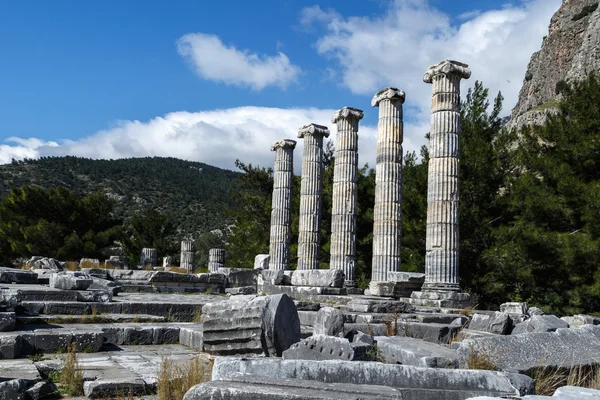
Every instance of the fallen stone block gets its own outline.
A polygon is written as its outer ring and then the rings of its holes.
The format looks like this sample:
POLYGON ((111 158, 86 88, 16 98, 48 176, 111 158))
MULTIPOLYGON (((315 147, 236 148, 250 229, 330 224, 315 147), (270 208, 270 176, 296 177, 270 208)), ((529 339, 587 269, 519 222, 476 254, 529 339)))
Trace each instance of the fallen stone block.
POLYGON ((369 284, 369 291, 371 296, 384 297, 393 297, 396 284, 395 282, 385 282, 371 281, 369 284))
POLYGON ((476 396, 518 396, 534 393, 534 381, 525 375, 479 370, 426 368, 401 365, 385 364, 374 362, 330 360, 326 361, 300 360, 285 360, 269 358, 254 358, 244 359, 229 357, 216 357, 211 375, 214 381, 235 379, 238 374, 251 374, 276 380, 281 379, 292 379, 310 380, 329 383, 386 386, 400 390, 404 400, 416 400, 463 399, 476 396))
POLYGON ((314 326, 317 316, 317 312, 313 311, 302 311, 298 310, 298 314, 300 321, 301 326, 310 326, 310 327, 314 326))
POLYGON ((300 322, 296 308, 291 298, 286 295, 275 295, 273 296, 258 296, 251 299, 232 297, 231 300, 207 304, 202 309, 204 330, 203 339, 205 351, 220 355, 244 354, 248 355, 271 356, 279 356, 293 344, 300 341, 300 322))
POLYGON ((586 325, 579 328, 559 329, 555 332, 546 332, 501 336, 493 336, 474 338, 463 341, 458 349, 461 365, 466 365, 466 361, 473 352, 487 358, 499 369, 507 371, 526 371, 536 368, 558 368, 591 367, 600 365, 600 360, 597 356, 600 352, 600 326, 586 325))
POLYGON ((516 324, 511 333, 513 335, 535 332, 551 332, 555 331, 560 328, 568 328, 569 324, 565 321, 553 315, 534 315, 529 319, 523 322, 516 324))
POLYGON ((25 393, 27 387, 27 383, 20 379, 13 379, 6 381, 0 382, 0 399, 5 400, 26 400, 25 393))
POLYGON ((563 400, 573 400, 590 399, 588 400, 596 399, 600 399, 600 390, 596 390, 587 388, 571 386, 566 386, 557 389, 551 398, 555 398, 563 400))
POLYGON ((254 265, 254 269, 260 269, 267 270, 268 268, 269 263, 270 259, 270 255, 266 254, 260 254, 256 256, 255 255, 254 265))
POLYGON ((326 360, 354 360, 354 351, 350 343, 347 339, 338 337, 319 335, 314 335, 310 337, 292 345, 289 349, 285 350, 282 354, 283 360, 290 359, 315 360, 319 361, 326 360))
POLYGON ((45 269, 59 271, 63 270, 62 264, 56 259, 38 256, 35 256, 24 263, 27 265, 29 265, 37 269, 45 269))
POLYGON ((105 268, 90 268, 82 267, 80 271, 86 273, 89 275, 93 278, 97 278, 101 279, 108 280, 110 279, 109 270, 105 268))
POLYGON ((53 382, 42 381, 36 383, 32 386, 27 389, 26 393, 29 399, 33 400, 37 400, 48 397, 51 394, 56 392, 56 387, 53 382))
POLYGON ((383 358, 386 363, 394 363, 406 365, 435 368, 459 368, 459 359, 457 353, 445 346, 440 345, 417 339, 406 337, 394 337, 376 336, 375 340, 383 358))
POLYGON ((318 335, 323 335, 336 336, 344 330, 344 316, 340 310, 332 307, 322 307, 317 313, 313 325, 313 334, 318 335))
POLYGON ((21 337, 17 333, 13 333, 9 334, 3 333, 5 334, 0 335, 0 359, 14 359, 19 357, 21 353, 21 337))
POLYGON ((22 294, 21 290, 17 289, 13 289, 5 287, 0 287, 0 309, 11 309, 21 304, 22 298, 22 294))
POLYGON ((294 301, 295 304, 298 311, 314 311, 314 312, 318 311, 321 307, 320 303, 316 302, 302 301, 294 301))
POLYGON ((230 287, 257 286, 257 278, 260 272, 256 270, 252 269, 230 268, 226 268, 218 268, 217 273, 224 274, 227 278, 227 283, 230 287))
POLYGON ((508 313, 498 312, 491 315, 485 314, 475 313, 472 318, 469 324, 469 329, 505 335, 510 333, 513 327, 512 324, 512 319, 508 313))
POLYGON ((518 302, 508 302, 500 305, 500 312, 508 313, 513 314, 527 314, 527 312, 528 308, 526 303, 518 302))
POLYGON ((284 280, 284 270, 276 270, 262 269, 260 271, 260 275, 258 279, 258 284, 261 285, 266 282, 272 285, 282 285, 284 280))
POLYGON ((418 322, 411 322, 399 321, 398 324, 397 332, 392 332, 391 335, 395 335, 420 339, 434 343, 439 343, 446 344, 450 342, 452 338, 456 336, 461 328, 460 326, 449 324, 424 323, 418 322))
POLYGON ((84 382, 84 395, 91 399, 98 398, 107 398, 120 396, 126 393, 127 395, 140 396, 146 394, 146 385, 144 380, 140 378, 136 379, 101 379, 84 382))
POLYGON ((78 302, 94 302, 107 303, 112 301, 113 296, 112 291, 102 290, 95 290, 93 289, 85 291, 78 291, 78 302))
POLYGON ((16 321, 16 316, 15 312, 0 312, 0 332, 7 332, 12 331, 15 329, 16 321))
POLYGON ((142 270, 133 270, 115 269, 111 269, 113 270, 108 270, 109 274, 114 280, 119 281, 142 281, 149 282, 150 280, 156 272, 152 271, 142 270))
POLYGON ((195 349, 202 351, 203 347, 203 324, 192 324, 194 325, 184 326, 180 327, 179 340, 179 344, 195 349))
POLYGON ((0 267, 0 283, 5 283, 28 284, 38 284, 38 274, 30 270, 24 270, 12 268, 0 267))
POLYGON ((298 270, 294 271, 291 277, 291 282, 292 286, 326 287, 342 288, 344 281, 344 274, 342 270, 322 270, 298 270))
POLYGON ((243 287, 227 288, 225 289, 225 293, 227 293, 231 295, 249 295, 256 294, 256 287, 254 286, 241 286, 243 287))
POLYGON ((360 299, 355 299, 347 303, 347 307, 349 312, 374 313, 386 313, 390 314, 397 313, 409 313, 414 311, 414 307, 406 302, 401 301, 377 299, 359 298, 360 299))
POLYGON ((93 282, 92 278, 87 274, 82 272, 74 271, 64 271, 56 273, 50 277, 50 287, 53 288, 65 290, 84 290, 88 289, 93 282))
POLYGON ((363 333, 370 336, 385 336, 388 332, 388 325, 381 323, 367 324, 369 323, 344 323, 344 336, 350 332, 355 330, 363 333))
POLYGON ((222 400, 289 400, 293 399, 320 400, 337 400, 360 399, 368 400, 387 399, 401 400, 403 396, 399 390, 383 386, 325 383, 317 381, 290 379, 275 379, 267 377, 248 375, 242 375, 231 379, 220 381, 213 381, 195 386, 185 395, 184 400, 199 400, 203 399, 222 400))
POLYGON ((560 318, 564 321, 568 323, 571 328, 576 328, 580 327, 584 325, 600 325, 600 318, 595 317, 587 315, 579 314, 580 315, 569 316, 560 318))
POLYGON ((92 277, 93 282, 87 290, 104 290, 110 292, 112 296, 116 296, 121 290, 121 285, 113 281, 96 277, 92 277))

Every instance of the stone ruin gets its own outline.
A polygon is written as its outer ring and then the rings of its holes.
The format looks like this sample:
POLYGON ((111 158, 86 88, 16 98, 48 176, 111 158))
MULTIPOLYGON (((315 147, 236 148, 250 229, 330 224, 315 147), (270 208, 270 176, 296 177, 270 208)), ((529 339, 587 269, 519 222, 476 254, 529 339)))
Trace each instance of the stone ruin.
MULTIPOLYGON (((373 276, 367 291, 358 290, 355 283, 358 134, 362 111, 345 106, 332 117, 338 129, 334 175, 331 263, 328 269, 320 269, 319 254, 321 215, 323 138, 330 134, 326 127, 315 124, 304 125, 297 136, 304 140, 297 270, 290 270, 291 199, 294 140, 281 140, 272 146, 276 158, 269 254, 256 255, 253 269, 226 268, 224 249, 209 250, 209 273, 194 273, 194 242, 184 240, 181 245, 181 273, 160 268, 126 270, 121 259, 112 256, 104 265, 87 260, 78 271, 65 270, 63 262, 37 256, 28 261, 29 270, 0 268, 0 399, 40 399, 58 389, 50 377, 64 367, 67 347, 75 349, 83 376, 83 394, 88 398, 152 395, 155 391, 163 358, 183 367, 195 359, 210 369, 205 381, 188 390, 185 400, 216 399, 480 399, 503 398, 541 399, 550 397, 536 396, 532 371, 600 368, 600 318, 584 315, 559 318, 522 303, 506 303, 494 311, 468 308, 469 296, 460 291, 458 279, 458 189, 460 80, 470 77, 468 66, 454 61, 445 61, 428 69, 424 81, 433 85, 425 274, 405 272, 400 269, 403 117, 402 110, 405 93, 390 87, 376 93, 371 104, 379 109, 373 251, 373 276), (482 360, 489 370, 480 369, 482 360)), ((598 390, 562 386, 552 398, 600 398, 598 390)), ((140 264, 159 267, 156 249, 143 249, 140 264)))

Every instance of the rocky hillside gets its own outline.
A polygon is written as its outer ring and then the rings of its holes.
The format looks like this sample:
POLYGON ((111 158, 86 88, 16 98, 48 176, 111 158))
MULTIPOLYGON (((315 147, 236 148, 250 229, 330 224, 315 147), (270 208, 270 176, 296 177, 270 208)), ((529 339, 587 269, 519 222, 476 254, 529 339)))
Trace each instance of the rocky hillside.
POLYGON ((97 191, 116 201, 115 210, 118 215, 126 219, 145 207, 151 206, 173 217, 180 233, 186 235, 222 228, 227 225, 226 210, 232 203, 231 196, 237 173, 201 163, 171 158, 152 157, 112 160, 94 160, 68 156, 70 157, 50 157, 37 160, 28 160, 0 166, 0 196, 5 195, 12 188, 30 184, 45 187, 63 186, 80 195, 86 195, 97 191))
POLYGON ((556 108, 556 99, 559 95, 566 82, 580 79, 593 71, 600 74, 600 15, 599 0, 563 0, 563 4, 551 19, 548 34, 544 39, 541 50, 532 55, 519 96, 518 102, 512 111, 511 120, 509 124, 509 128, 518 128, 524 125, 542 123, 547 112, 553 112, 556 108))

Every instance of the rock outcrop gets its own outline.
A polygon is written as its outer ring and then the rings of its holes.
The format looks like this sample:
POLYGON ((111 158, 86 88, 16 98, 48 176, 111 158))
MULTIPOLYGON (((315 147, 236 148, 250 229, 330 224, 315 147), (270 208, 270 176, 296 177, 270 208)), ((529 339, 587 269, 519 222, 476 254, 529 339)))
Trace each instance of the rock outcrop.
POLYGON ((599 0, 563 0, 563 4, 553 16, 550 22, 548 35, 544 39, 540 50, 532 55, 519 96, 518 102, 512 112, 509 128, 519 128, 526 125, 543 123, 548 112, 556 112, 557 99, 566 83, 581 79, 591 72, 600 73, 600 13, 599 0))

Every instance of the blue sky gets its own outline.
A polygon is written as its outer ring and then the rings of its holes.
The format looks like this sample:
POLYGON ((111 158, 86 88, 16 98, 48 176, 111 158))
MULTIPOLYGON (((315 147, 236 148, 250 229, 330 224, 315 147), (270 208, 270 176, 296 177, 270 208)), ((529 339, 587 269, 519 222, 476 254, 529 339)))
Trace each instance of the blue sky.
POLYGON ((370 107, 370 98, 380 87, 395 86, 406 91, 405 116, 405 150, 415 150, 424 143, 423 136, 427 131, 429 89, 420 79, 427 66, 448 57, 469 63, 473 70, 472 80, 463 84, 463 92, 478 78, 493 90, 505 93, 506 114, 514 104, 532 51, 538 50, 552 14, 557 10, 561 0, 499 1, 400 0, 396 1, 227 1, 215 2, 193 1, 36 1, 0 2, 0 163, 15 158, 70 154, 96 158, 112 158, 150 155, 173 156, 207 162, 230 169, 236 157, 265 165, 272 161, 267 144, 283 137, 293 137, 302 124, 312 122, 328 124, 332 111, 347 105, 365 109, 362 162, 372 161, 377 110, 370 107))

